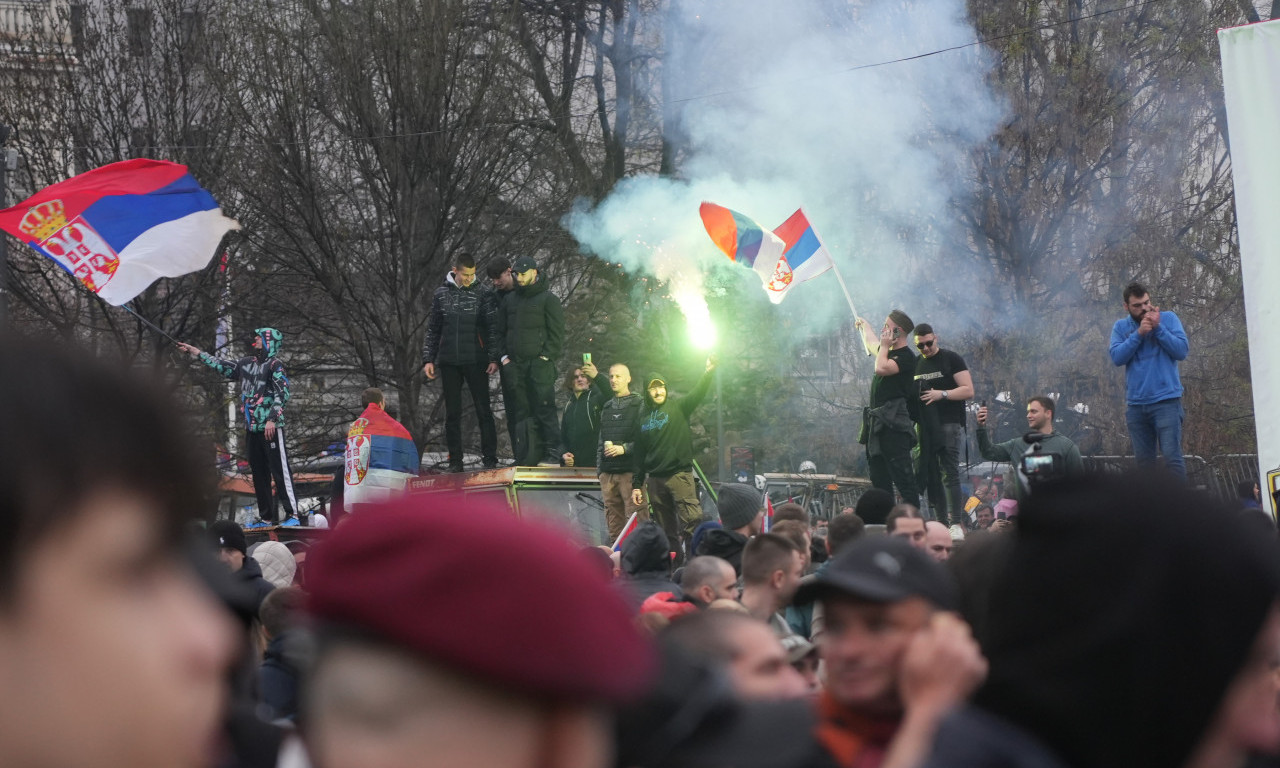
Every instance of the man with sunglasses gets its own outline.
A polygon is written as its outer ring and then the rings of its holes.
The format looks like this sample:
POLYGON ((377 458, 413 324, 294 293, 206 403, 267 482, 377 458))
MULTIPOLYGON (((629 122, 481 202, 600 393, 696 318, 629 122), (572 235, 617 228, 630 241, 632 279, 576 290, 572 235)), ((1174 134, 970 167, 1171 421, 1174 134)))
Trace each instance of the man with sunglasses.
POLYGON ((967 418, 964 402, 974 396, 971 375, 963 358, 956 352, 941 348, 934 330, 929 324, 919 324, 914 331, 914 343, 920 354, 914 374, 921 404, 917 426, 919 449, 916 471, 918 485, 926 491, 930 506, 937 520, 947 525, 963 519, 963 498, 960 487, 959 455, 967 418))

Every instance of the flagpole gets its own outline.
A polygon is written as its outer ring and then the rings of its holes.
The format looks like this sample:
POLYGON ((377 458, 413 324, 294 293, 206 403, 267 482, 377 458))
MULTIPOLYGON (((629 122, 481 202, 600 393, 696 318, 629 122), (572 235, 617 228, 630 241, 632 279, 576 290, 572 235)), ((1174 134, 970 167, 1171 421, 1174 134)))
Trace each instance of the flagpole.
MULTIPOLYGON (((835 276, 843 292, 855 321, 855 329, 858 317, 853 301, 837 265, 833 259, 831 263, 831 269, 835 276)), ((872 353, 868 350, 867 354, 869 357, 872 353)), ((861 330, 859 329, 859 333, 861 336, 861 330)))
POLYGON ((831 268, 834 273, 847 301, 849 307, 853 316, 856 320, 858 317, 853 301, 841 274, 833 258, 831 268))
POLYGON ((176 344, 183 344, 181 342, 141 315, 131 307, 122 303, 121 307, 133 315, 145 325, 176 344))
POLYGON ((636 518, 638 514, 638 510, 633 513, 627 521, 618 537, 610 548, 614 550, 618 550, 622 539, 628 531, 629 527, 636 518))

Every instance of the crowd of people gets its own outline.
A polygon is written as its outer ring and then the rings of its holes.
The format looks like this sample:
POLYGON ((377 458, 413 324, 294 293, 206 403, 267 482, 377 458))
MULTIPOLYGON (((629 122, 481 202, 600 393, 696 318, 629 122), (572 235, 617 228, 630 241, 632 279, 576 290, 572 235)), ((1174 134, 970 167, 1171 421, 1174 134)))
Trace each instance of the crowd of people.
MULTIPOLYGON (((717 490, 717 518, 690 531, 684 562, 664 523, 638 524, 617 551, 575 543, 569 532, 463 496, 395 495, 345 517, 299 560, 280 542, 249 543, 242 526, 208 516, 211 470, 165 392, 79 352, 11 338, 0 340, 0 400, 12 437, 0 449, 11 474, 0 521, 0 766, 72 768, 506 766, 554 767, 827 766, 869 767, 1264 766, 1280 751, 1280 549, 1273 520, 1261 510, 1223 507, 1169 473, 1031 478, 1016 514, 955 542, 946 526, 880 488, 866 491, 853 508, 821 521, 797 504, 780 504, 766 528, 766 499, 752 486, 728 483, 717 490)), ((973 508, 989 506, 991 490, 978 488, 973 508)))
MULTIPOLYGON (((466 470, 461 388, 467 385, 478 426, 481 469, 498 467, 497 435, 488 377, 499 374, 514 465, 594 468, 599 478, 609 540, 616 540, 632 516, 646 522, 652 511, 681 558, 695 554, 689 545, 702 516, 696 482, 690 417, 709 392, 716 360, 709 357, 704 376, 687 395, 674 396, 663 373, 649 372, 636 393, 628 365, 614 362, 604 375, 586 352, 565 374, 566 407, 557 418, 556 383, 565 334, 563 309, 532 257, 490 259, 486 266, 488 285, 479 280, 473 255, 459 250, 442 285, 433 293, 422 357, 425 377, 441 380, 449 473, 466 470)), ((970 370, 961 354, 945 348, 931 324, 916 325, 904 311, 895 308, 886 316, 878 336, 861 316, 854 322, 868 355, 874 358, 872 382, 858 440, 864 447, 872 486, 893 493, 960 535, 982 512, 964 501, 960 459, 975 391, 970 370)), ((1178 363, 1188 355, 1187 337, 1175 313, 1155 307, 1146 287, 1135 281, 1122 291, 1125 316, 1112 326, 1110 359, 1126 371, 1126 419, 1136 461, 1151 466, 1161 453, 1165 468, 1185 478, 1181 431, 1184 413, 1178 363)), ((257 329, 251 354, 236 361, 220 359, 184 343, 178 347, 240 385, 245 437, 260 519, 268 524, 294 518, 297 508, 285 452, 284 407, 289 399, 288 379, 279 356, 281 333, 274 328, 257 329)), ((989 413, 984 399, 974 411, 979 452, 984 460, 1011 463, 1008 481, 1002 484, 1011 505, 1025 495, 1029 482, 1050 475, 1077 475, 1084 469, 1079 450, 1068 437, 1054 430, 1056 402, 1045 394, 1026 399, 1026 435, 994 445, 987 428, 989 413)), ((396 491, 417 469, 417 450, 370 459, 367 411, 348 431, 345 484, 337 493, 360 502, 369 497, 359 486, 379 484, 396 491), (371 468, 377 481, 363 480, 371 468)), ((377 402, 380 390, 365 391, 362 408, 377 402)), ((393 435, 413 439, 387 416, 393 435)))

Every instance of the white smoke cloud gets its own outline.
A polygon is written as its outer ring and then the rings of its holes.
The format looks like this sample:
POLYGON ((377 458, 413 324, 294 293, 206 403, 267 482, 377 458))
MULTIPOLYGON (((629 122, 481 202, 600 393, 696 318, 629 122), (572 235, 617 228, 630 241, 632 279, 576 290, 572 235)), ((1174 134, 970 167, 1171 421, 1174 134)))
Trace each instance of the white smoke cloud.
MULTIPOLYGON (((968 152, 997 128, 1003 109, 985 80, 989 67, 986 53, 979 46, 900 63, 861 69, 854 68, 972 42, 977 34, 966 19, 963 0, 876 0, 856 4, 817 0, 710 0, 706 2, 673 0, 664 31, 669 135, 683 148, 678 180, 647 175, 623 180, 599 206, 575 210, 565 222, 584 248, 633 272, 680 284, 684 293, 704 291, 704 273, 730 264, 709 239, 698 216, 698 204, 706 199, 749 215, 768 228, 777 226, 798 207, 803 206, 839 265, 864 315, 882 315, 892 305, 909 306, 913 288, 902 283, 909 269, 924 260, 945 267, 948 257, 937 248, 949 223, 948 203, 967 183, 962 172, 968 152)), ((803 303, 818 327, 848 316, 844 302, 824 302, 820 312, 802 297, 825 277, 797 288, 781 308, 803 303)))

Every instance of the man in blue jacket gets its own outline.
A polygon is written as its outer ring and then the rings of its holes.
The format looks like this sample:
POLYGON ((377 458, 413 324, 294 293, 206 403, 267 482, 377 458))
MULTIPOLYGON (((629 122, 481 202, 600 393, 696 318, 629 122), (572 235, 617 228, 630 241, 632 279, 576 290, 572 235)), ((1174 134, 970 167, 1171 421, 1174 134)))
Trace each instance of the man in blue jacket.
POLYGON ((1135 281, 1124 289, 1123 297, 1128 316, 1116 322, 1111 332, 1110 353, 1113 364, 1126 367, 1126 419, 1135 457, 1139 463, 1154 464, 1158 447, 1168 469, 1185 478, 1186 474, 1181 445, 1184 412, 1181 399, 1183 391, 1177 364, 1188 355, 1188 340, 1180 321, 1174 313, 1153 306, 1147 289, 1135 281))

